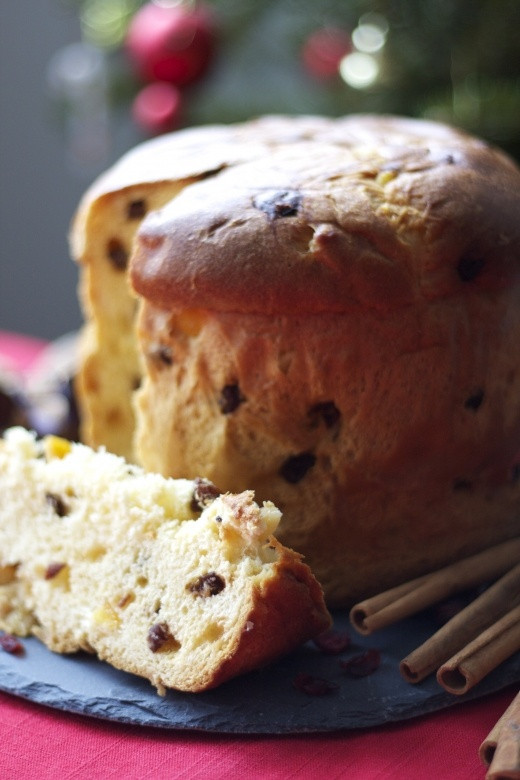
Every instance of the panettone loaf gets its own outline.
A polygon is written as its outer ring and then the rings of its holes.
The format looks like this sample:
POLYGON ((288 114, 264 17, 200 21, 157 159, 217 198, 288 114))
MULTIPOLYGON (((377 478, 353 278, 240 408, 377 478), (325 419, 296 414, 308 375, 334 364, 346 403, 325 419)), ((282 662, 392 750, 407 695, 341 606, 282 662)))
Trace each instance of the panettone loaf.
POLYGON ((280 545, 272 535, 281 515, 271 502, 258 507, 250 490, 239 495, 221 494, 206 480, 173 480, 146 473, 116 456, 51 436, 39 441, 25 429, 12 428, 0 443, 0 628, 23 635, 33 633, 55 651, 65 653, 81 650, 95 653, 116 667, 149 679, 161 693, 167 687, 193 692, 211 688, 231 677, 267 663, 330 626, 320 587, 299 555, 280 545))
POLYGON ((459 131, 433 123, 386 117, 355 116, 328 123, 329 133, 312 132, 292 143, 270 144, 269 153, 228 166, 184 187, 168 204, 145 218, 138 231, 131 267, 131 284, 144 302, 140 319, 140 345, 147 376, 138 396, 137 457, 145 468, 176 476, 204 475, 227 491, 254 489, 259 500, 270 497, 283 512, 279 538, 303 554, 323 586, 330 604, 344 604, 513 535, 520 531, 520 219, 520 171, 503 153, 459 131))

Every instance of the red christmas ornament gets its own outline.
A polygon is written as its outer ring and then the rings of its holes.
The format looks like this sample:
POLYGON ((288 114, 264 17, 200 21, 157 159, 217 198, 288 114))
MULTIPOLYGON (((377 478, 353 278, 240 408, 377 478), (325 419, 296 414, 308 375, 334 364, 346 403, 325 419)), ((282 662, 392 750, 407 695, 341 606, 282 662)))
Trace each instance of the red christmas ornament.
POLYGON ((206 72, 214 53, 215 31, 213 17, 209 9, 203 4, 189 5, 181 3, 174 5, 159 5, 151 2, 144 5, 134 16, 130 24, 125 41, 126 50, 140 77, 145 81, 165 81, 178 86, 185 86, 197 80, 206 72))
POLYGON ((347 31, 334 27, 325 27, 317 30, 311 34, 305 42, 302 49, 302 59, 306 68, 311 75, 319 79, 330 79, 337 76, 339 65, 343 57, 352 50, 351 37, 347 31))
POLYGON ((182 102, 181 93, 177 87, 167 82, 154 82, 142 88, 135 98, 132 105, 132 117, 136 124, 148 135, 157 135, 174 129, 179 123, 182 102))

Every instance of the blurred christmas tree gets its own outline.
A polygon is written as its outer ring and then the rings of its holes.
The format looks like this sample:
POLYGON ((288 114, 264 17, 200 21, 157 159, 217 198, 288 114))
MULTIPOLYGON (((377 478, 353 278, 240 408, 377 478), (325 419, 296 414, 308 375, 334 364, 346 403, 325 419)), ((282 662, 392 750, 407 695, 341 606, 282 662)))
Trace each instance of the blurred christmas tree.
POLYGON ((318 113, 332 116, 355 112, 394 113, 446 120, 499 144, 520 159, 520 3, 516 0, 268 0, 141 1, 137 0, 60 0, 80 15, 84 46, 93 47, 103 58, 110 110, 131 114, 143 133, 154 134, 175 126, 236 121, 267 113, 318 113))

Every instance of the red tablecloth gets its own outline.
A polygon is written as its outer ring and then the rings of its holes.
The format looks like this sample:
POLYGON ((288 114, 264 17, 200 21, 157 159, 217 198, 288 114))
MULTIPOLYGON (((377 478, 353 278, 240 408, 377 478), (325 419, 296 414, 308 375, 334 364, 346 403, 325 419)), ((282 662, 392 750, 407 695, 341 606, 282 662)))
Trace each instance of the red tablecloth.
POLYGON ((459 705, 442 713, 368 731, 351 731, 326 735, 313 735, 289 737, 235 737, 157 730, 107 723, 61 713, 0 693, 0 777, 11 780, 104 780, 111 778, 121 780, 228 780, 233 779, 336 780, 385 780, 390 777, 405 780, 483 780, 485 772, 477 757, 479 744, 508 705, 516 691, 510 689, 480 701, 459 705))
MULTIPOLYGON (((143 728, 99 721, 46 708, 0 692, 0 780, 105 780, 111 778, 150 780, 202 780, 274 778, 313 780, 321 779, 382 780, 393 778, 408 780, 484 780, 485 770, 478 760, 478 747, 518 691, 516 686, 477 701, 457 705, 440 713, 370 730, 356 730, 330 734, 283 737, 238 737, 143 728)), ((43 346, 43 342, 0 332, 0 353, 14 368, 25 370, 43 346)))

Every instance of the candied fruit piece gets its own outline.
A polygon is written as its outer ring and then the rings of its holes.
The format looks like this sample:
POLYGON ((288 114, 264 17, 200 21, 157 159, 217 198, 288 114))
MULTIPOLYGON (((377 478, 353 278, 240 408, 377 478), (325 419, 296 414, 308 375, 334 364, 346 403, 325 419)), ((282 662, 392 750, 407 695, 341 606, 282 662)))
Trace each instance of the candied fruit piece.
POLYGON ((68 440, 58 436, 52 435, 47 435, 44 440, 44 449, 46 457, 49 461, 52 458, 62 458, 71 452, 71 444, 68 440))
POLYGON ((396 178, 398 174, 398 171, 394 169, 387 169, 379 172, 376 177, 376 183, 381 186, 385 185, 396 178))
POLYGON ((199 309, 186 309, 179 313, 176 320, 178 328, 185 336, 194 337, 199 334, 204 324, 206 317, 205 313, 199 309))
POLYGON ((16 577, 16 572, 19 564, 8 564, 6 565, 0 566, 0 585, 5 585, 10 583, 14 581, 16 577))
POLYGON ((106 601, 105 604, 94 611, 92 615, 93 622, 111 629, 115 629, 119 627, 120 623, 120 619, 119 617, 111 605, 106 601))

